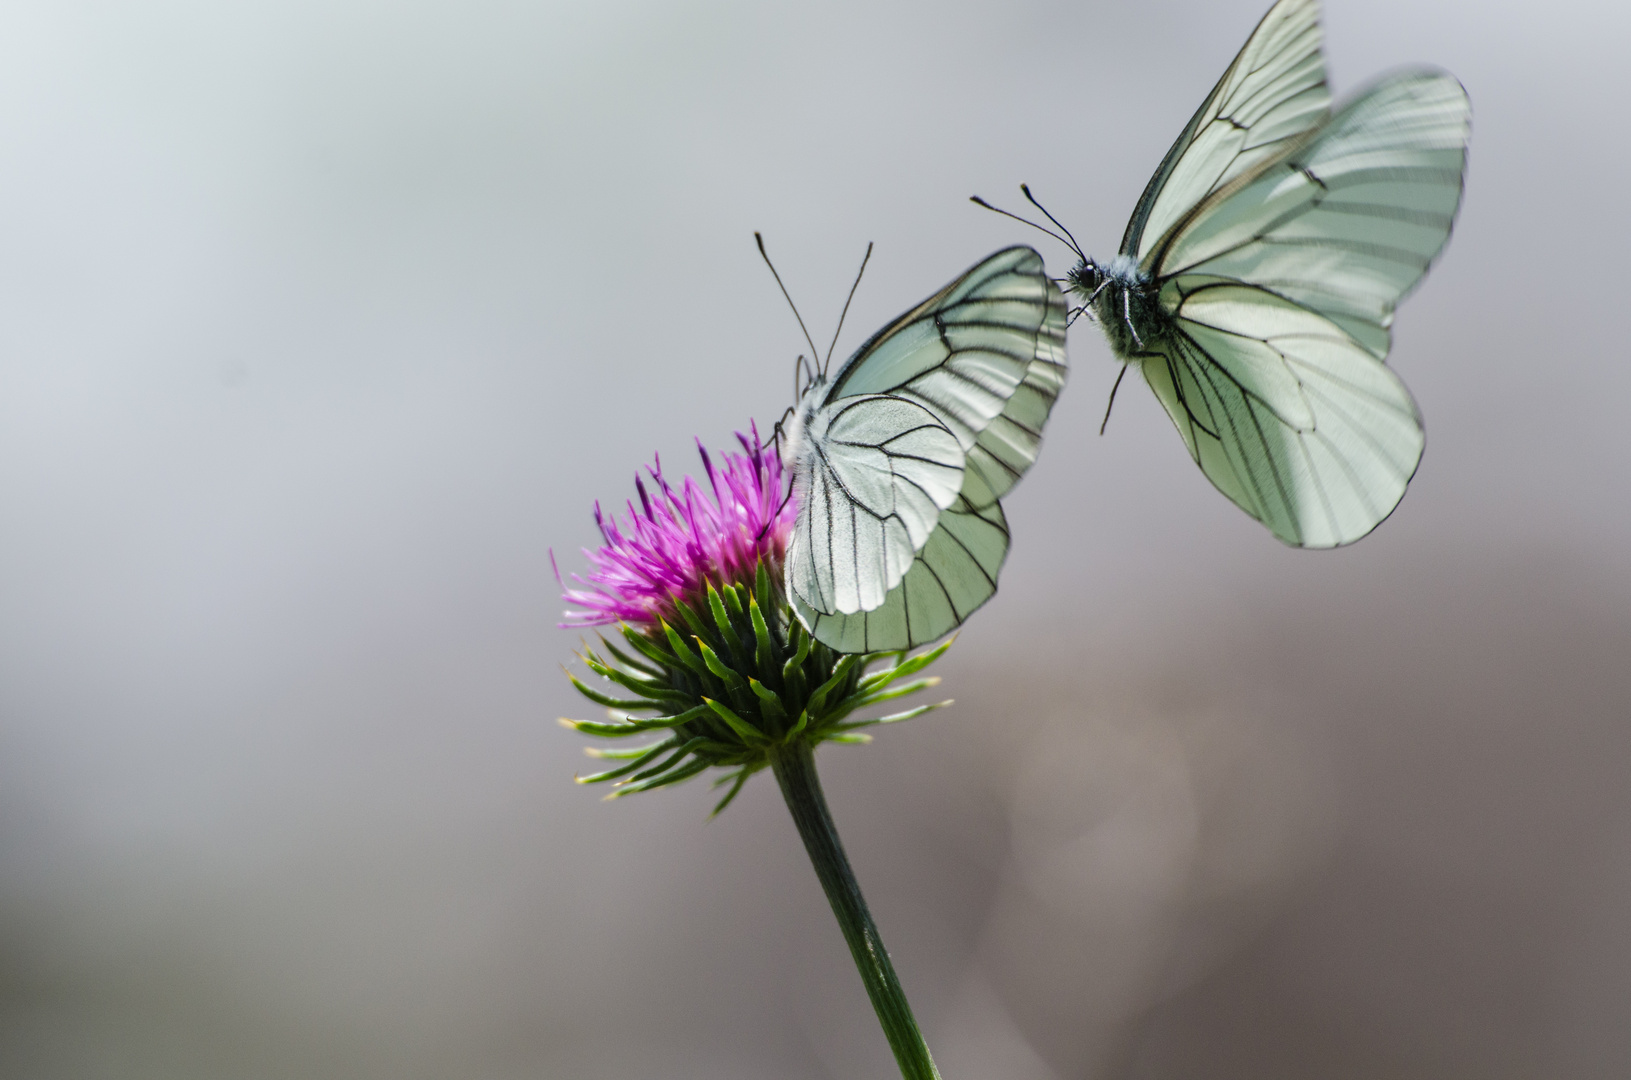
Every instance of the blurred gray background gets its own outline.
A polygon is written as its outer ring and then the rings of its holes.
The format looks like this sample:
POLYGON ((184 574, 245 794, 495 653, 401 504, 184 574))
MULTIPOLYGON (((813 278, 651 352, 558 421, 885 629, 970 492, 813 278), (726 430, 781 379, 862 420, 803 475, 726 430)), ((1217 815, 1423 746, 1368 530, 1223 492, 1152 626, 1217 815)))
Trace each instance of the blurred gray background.
MULTIPOLYGON (((1012 204, 1024 179, 1096 254, 1111 254, 1146 176, 1266 8, 1266 0, 802 5, 10 0, 0 10, 0 1073, 9 1078, 846 1078, 891 1076, 892 1063, 774 786, 762 777, 716 822, 704 784, 607 805, 571 782, 584 741, 554 718, 590 715, 559 673, 572 648, 547 554, 580 569, 594 498, 618 504, 653 451, 690 470, 694 435, 716 446, 788 405, 798 332, 751 243, 760 228, 817 337, 826 339, 867 240, 878 245, 839 352, 1000 244, 1035 241, 1061 273, 1063 250, 965 202, 972 192, 1012 204)), ((1398 513, 1357 548, 1288 551, 1209 488, 1146 389, 1130 381, 1103 439, 1096 430, 1116 368, 1091 327, 1072 336, 1073 375, 1037 469, 1007 504, 1016 535, 1002 590, 941 665, 955 708, 820 758, 839 824, 944 1075, 956 1078, 1604 1078, 1631 1075, 1631 501, 1625 476, 1628 13, 1604 1, 1331 0, 1328 57, 1339 96, 1393 65, 1431 60, 1463 79, 1476 107, 1469 186, 1456 237, 1398 322, 1392 362, 1417 394, 1431 433, 1423 467, 1398 513)))

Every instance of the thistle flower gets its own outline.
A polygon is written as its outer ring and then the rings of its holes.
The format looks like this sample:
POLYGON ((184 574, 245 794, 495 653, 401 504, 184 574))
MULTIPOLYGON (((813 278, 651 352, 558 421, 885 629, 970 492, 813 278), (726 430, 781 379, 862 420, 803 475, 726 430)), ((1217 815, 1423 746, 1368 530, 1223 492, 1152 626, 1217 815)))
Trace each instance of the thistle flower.
POLYGON ((614 782, 616 796, 668 786, 715 767, 728 770, 716 784, 730 786, 713 813, 728 805, 750 775, 791 754, 804 756, 819 742, 870 742, 860 728, 916 717, 949 701, 871 719, 850 720, 857 711, 937 685, 938 678, 910 679, 942 655, 950 642, 910 659, 903 653, 840 654, 812 638, 795 617, 782 590, 782 566, 796 513, 778 458, 762 449, 755 426, 750 436, 736 434, 743 452, 727 454, 718 466, 698 441, 707 487, 688 476, 672 485, 657 460, 636 483, 640 506, 630 500, 625 517, 607 517, 597 503, 594 514, 605 544, 584 553, 592 569, 563 591, 570 608, 563 627, 616 626, 621 646, 601 634, 599 648, 585 647, 579 658, 608 688, 600 690, 567 673, 583 696, 611 710, 608 721, 561 720, 563 724, 588 735, 617 739, 652 733, 661 737, 626 749, 589 748, 591 756, 624 762, 610 770, 579 779, 583 783, 614 782))
POLYGON ((676 604, 703 591, 709 581, 731 582, 752 580, 759 562, 780 567, 797 512, 791 500, 784 497, 781 461, 773 454, 765 454, 753 425, 751 438, 736 433, 744 453, 725 455, 723 467, 716 469, 705 447, 696 441, 713 497, 688 475, 676 490, 665 478, 659 458, 647 471, 659 497, 654 501, 642 477, 635 478, 641 509, 628 502, 626 521, 608 520, 597 501, 593 512, 605 546, 583 552, 593 567, 586 579, 573 576, 584 588, 565 590, 565 600, 582 608, 567 611, 564 626, 597 626, 625 622, 648 628, 660 620, 675 621, 676 604))

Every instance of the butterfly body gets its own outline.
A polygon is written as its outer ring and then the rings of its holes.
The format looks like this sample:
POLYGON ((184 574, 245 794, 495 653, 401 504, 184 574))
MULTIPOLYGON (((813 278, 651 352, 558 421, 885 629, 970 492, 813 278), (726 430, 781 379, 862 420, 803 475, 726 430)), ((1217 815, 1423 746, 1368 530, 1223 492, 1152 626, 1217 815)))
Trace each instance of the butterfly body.
POLYGON ((806 437, 806 433, 818 410, 826 390, 826 377, 818 373, 812 377, 808 386, 804 389, 780 432, 781 440, 781 458, 784 469, 798 476, 801 464, 807 466, 813 451, 806 437))

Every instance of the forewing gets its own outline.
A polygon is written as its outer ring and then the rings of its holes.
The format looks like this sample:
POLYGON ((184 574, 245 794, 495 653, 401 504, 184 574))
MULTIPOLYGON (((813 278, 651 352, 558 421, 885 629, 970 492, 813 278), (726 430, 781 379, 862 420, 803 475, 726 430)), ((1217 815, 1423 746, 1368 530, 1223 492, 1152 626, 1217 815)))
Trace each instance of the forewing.
POLYGON ((904 399, 880 395, 845 399, 817 411, 806 434, 807 444, 794 473, 799 509, 786 563, 790 590, 814 611, 845 614, 875 610, 904 576, 933 533, 943 510, 952 505, 964 480, 964 455, 955 437, 928 409, 904 399))
POLYGON ((1269 291, 1253 286, 1178 279, 1165 292, 1176 312, 1176 333, 1146 355, 1140 368, 1182 435, 1193 457, 1218 489, 1290 546, 1331 547, 1361 539, 1394 510, 1419 462, 1425 441, 1419 415, 1404 383, 1333 321, 1269 291))
POLYGON ((1280 0, 1266 15, 1167 154, 1142 195, 1124 235, 1120 253, 1137 257, 1141 249, 1151 248, 1198 203, 1207 196, 1271 157, 1327 117, 1330 99, 1323 62, 1317 0, 1280 0))
POLYGON ((1328 317, 1381 359, 1388 354, 1394 307, 1418 283, 1448 238, 1462 196, 1471 107, 1462 86, 1446 73, 1422 70, 1392 75, 1358 97, 1282 157, 1209 200, 1157 252, 1155 277, 1208 275, 1260 285, 1328 317))
POLYGON ((1040 254, 1021 245, 997 252, 873 336, 841 368, 825 401, 832 403, 855 395, 888 394, 913 401, 932 411, 956 438, 985 489, 978 501, 985 503, 1008 491, 1037 458, 1043 425, 1065 381, 1065 297, 1047 276, 1040 254))
POLYGON ((900 583, 890 591, 882 604, 874 610, 849 614, 822 613, 805 604, 795 591, 792 600, 798 617, 817 639, 842 652, 863 652, 912 648, 934 640, 956 628, 995 593, 997 579, 1008 549, 1010 533, 999 503, 978 507, 961 497, 941 514, 936 529, 900 583))

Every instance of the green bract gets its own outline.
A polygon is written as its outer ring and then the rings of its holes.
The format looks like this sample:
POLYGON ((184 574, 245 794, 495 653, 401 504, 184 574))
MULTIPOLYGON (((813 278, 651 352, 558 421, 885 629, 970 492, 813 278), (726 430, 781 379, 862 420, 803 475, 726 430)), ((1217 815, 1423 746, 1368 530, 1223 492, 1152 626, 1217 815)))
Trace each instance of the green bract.
POLYGON ((860 743, 871 739, 857 729, 909 719, 951 703, 947 700, 871 719, 849 720, 856 711, 919 692, 940 682, 932 677, 900 683, 940 658, 951 642, 909 658, 902 652, 841 654, 814 640, 796 619, 765 564, 758 563, 752 584, 707 585, 704 598, 676 601, 677 626, 661 620, 647 631, 624 622, 617 625, 626 649, 601 636, 602 651, 587 647, 579 656, 589 670, 615 686, 613 694, 597 690, 568 673, 573 685, 587 698, 611 710, 609 722, 562 720, 563 724, 589 735, 618 739, 661 731, 666 737, 634 747, 587 750, 594 757, 624 761, 617 768, 578 779, 582 783, 616 782, 614 797, 674 784, 716 766, 730 771, 715 783, 730 787, 712 813, 717 814, 730 803, 750 775, 769 766, 772 751, 800 741, 811 747, 823 742, 860 743), (869 666, 888 665, 869 674, 869 666))

